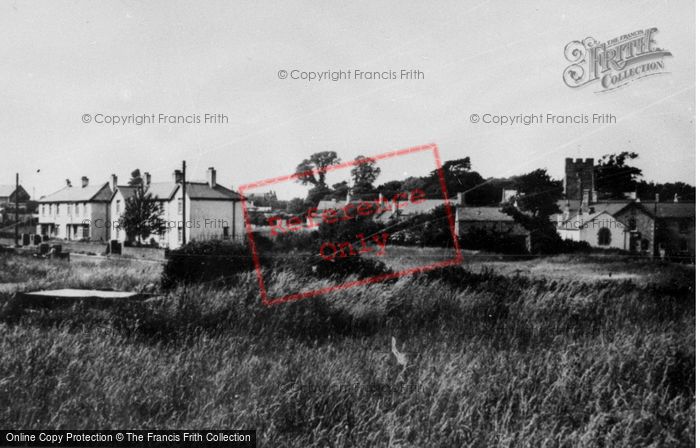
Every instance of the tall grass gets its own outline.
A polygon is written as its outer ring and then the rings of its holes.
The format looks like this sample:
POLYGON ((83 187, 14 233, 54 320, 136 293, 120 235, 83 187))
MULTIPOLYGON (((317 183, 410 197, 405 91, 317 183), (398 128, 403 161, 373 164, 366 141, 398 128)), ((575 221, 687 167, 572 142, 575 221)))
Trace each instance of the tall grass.
MULTIPOLYGON (((261 307, 254 274, 241 274, 237 286, 225 289, 204 285, 180 287, 145 303, 97 310, 79 306, 47 310, 23 310, 10 290, 0 294, 0 399, 0 422, 9 428, 256 428, 263 446, 693 446, 694 442, 695 310, 692 271, 670 269, 650 283, 641 285, 628 281, 569 281, 501 275, 491 270, 469 272, 449 271, 332 293, 326 296, 269 308, 261 307), (395 336, 410 360, 403 373, 390 352, 390 337, 395 336)), ((32 288, 32 282, 103 287, 108 284, 139 288, 156 277, 156 272, 139 273, 135 268, 105 265, 96 272, 88 266, 42 264, 36 261, 12 259, 10 275, 15 289, 32 288)), ((273 273, 270 287, 288 292, 326 284, 310 285, 287 271, 273 273)))

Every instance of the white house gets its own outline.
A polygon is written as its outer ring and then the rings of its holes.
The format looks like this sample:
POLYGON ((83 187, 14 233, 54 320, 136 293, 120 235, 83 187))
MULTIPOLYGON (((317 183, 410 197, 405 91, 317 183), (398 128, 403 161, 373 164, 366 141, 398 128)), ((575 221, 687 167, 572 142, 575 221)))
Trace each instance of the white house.
POLYGON ((91 186, 87 177, 82 177, 81 187, 73 187, 70 181, 66 180, 66 187, 52 194, 41 198, 38 202, 38 216, 37 233, 54 238, 70 240, 83 240, 106 241, 108 234, 108 216, 109 202, 112 192, 108 183, 91 186))
MULTIPOLYGON (((185 197, 183 203, 182 174, 179 170, 174 171, 172 182, 151 183, 149 174, 145 172, 145 189, 160 205, 162 212, 161 217, 165 223, 165 231, 161 234, 152 234, 145 242, 155 241, 161 247, 177 248, 183 244, 182 219, 183 206, 185 211, 185 241, 212 239, 243 239, 245 232, 242 208, 242 197, 236 192, 216 183, 216 170, 210 167, 207 171, 207 180, 201 182, 191 181, 185 183, 185 197)), ((136 187, 125 185, 117 185, 117 177, 112 174, 112 182, 114 189, 110 202, 110 210, 112 233, 110 238, 122 242, 127 241, 127 234, 117 225, 123 213, 127 200, 136 194, 136 187)))
POLYGON ((591 210, 585 213, 578 213, 569 215, 566 211, 557 217, 557 232, 563 240, 584 241, 589 243, 591 247, 604 248, 613 248, 629 250, 629 233, 627 227, 616 219, 609 213, 605 211, 596 212, 591 210))

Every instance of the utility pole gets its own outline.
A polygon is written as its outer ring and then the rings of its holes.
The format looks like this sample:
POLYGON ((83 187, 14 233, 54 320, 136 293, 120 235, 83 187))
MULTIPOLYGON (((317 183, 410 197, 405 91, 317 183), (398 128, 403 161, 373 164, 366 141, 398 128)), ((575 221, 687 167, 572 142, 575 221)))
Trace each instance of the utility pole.
POLYGON ((182 164, 182 244, 185 245, 186 243, 186 183, 186 163, 183 159, 182 164))
POLYGON ((18 210, 19 206, 18 202, 19 190, 19 173, 16 173, 16 186, 14 194, 15 194, 15 246, 17 246, 19 241, 19 217, 18 210))

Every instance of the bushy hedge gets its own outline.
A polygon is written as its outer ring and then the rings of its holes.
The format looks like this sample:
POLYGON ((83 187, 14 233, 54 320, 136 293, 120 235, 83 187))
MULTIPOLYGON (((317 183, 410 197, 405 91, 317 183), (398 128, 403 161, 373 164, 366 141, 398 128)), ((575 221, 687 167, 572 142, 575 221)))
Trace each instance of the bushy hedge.
POLYGON ((460 236, 460 246, 465 249, 478 250, 507 254, 527 254, 526 239, 526 235, 504 234, 492 230, 482 229, 470 229, 465 235, 460 236))
MULTIPOLYGON (((224 282, 231 282, 240 273, 253 270, 254 264, 252 253, 247 244, 234 241, 207 240, 205 241, 192 241, 180 248, 169 251, 166 255, 167 261, 162 273, 161 282, 164 288, 169 289, 180 283, 194 283, 215 281, 224 282)), ((264 258, 264 254, 260 252, 260 256, 264 258)))
POLYGON ((395 220, 390 223, 391 231, 390 243, 398 245, 437 247, 452 247, 454 244, 448 218, 447 211, 445 206, 440 206, 427 213, 417 215, 404 220, 395 220))

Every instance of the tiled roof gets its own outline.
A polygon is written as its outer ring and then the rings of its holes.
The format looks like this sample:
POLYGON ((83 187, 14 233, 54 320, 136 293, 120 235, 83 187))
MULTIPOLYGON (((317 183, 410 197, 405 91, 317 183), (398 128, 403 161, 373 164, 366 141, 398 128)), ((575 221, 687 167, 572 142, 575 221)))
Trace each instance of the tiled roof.
POLYGON ((109 202, 112 192, 108 183, 105 183, 100 185, 89 185, 85 187, 69 187, 67 186, 56 192, 43 197, 38 201, 43 203, 54 202, 109 202))
MULTIPOLYGON (((604 201, 592 203, 589 204, 589 208, 593 208, 595 213, 602 212, 606 212, 613 216, 621 211, 628 206, 637 202, 630 200, 621 200, 619 201, 604 201)), ((570 202, 569 209, 570 215, 578 214, 578 211, 580 207, 580 202, 570 202)), ((566 203, 565 199, 558 201, 559 209, 563 212, 565 211, 566 203)))
POLYGON ((187 189, 186 191, 190 199, 226 200, 241 200, 242 198, 240 194, 220 185, 216 185, 212 188, 206 183, 186 182, 187 189))
MULTIPOLYGON (((660 218, 695 218, 695 203, 691 202, 662 202, 646 201, 638 202, 634 200, 622 200, 616 201, 603 201, 589 204, 594 209, 594 213, 601 212, 606 212, 613 216, 617 214, 627 207, 636 205, 638 208, 651 215, 660 218)), ((569 211, 571 215, 577 214, 581 203, 571 203, 569 207, 569 211)), ((566 205, 566 201, 558 201, 559 208, 563 212, 566 205)))
MULTIPOLYGON (((242 197, 238 193, 228 189, 220 185, 217 185, 211 189, 207 183, 191 182, 187 182, 187 194, 190 199, 232 200, 238 200, 242 197)), ((171 182, 161 182, 159 183, 151 183, 146 190, 155 200, 164 201, 170 200, 181 185, 171 182)), ((135 194, 137 187, 131 186, 118 186, 119 190, 126 200, 135 194)))
POLYGON ((514 221, 512 216, 502 212, 499 207, 479 207, 459 206, 457 209, 457 214, 459 221, 485 221, 494 222, 492 221, 510 222, 514 221))
POLYGON ((660 218, 695 218, 695 203, 683 202, 661 202, 657 203, 651 202, 643 202, 641 205, 653 215, 655 215, 660 218))

